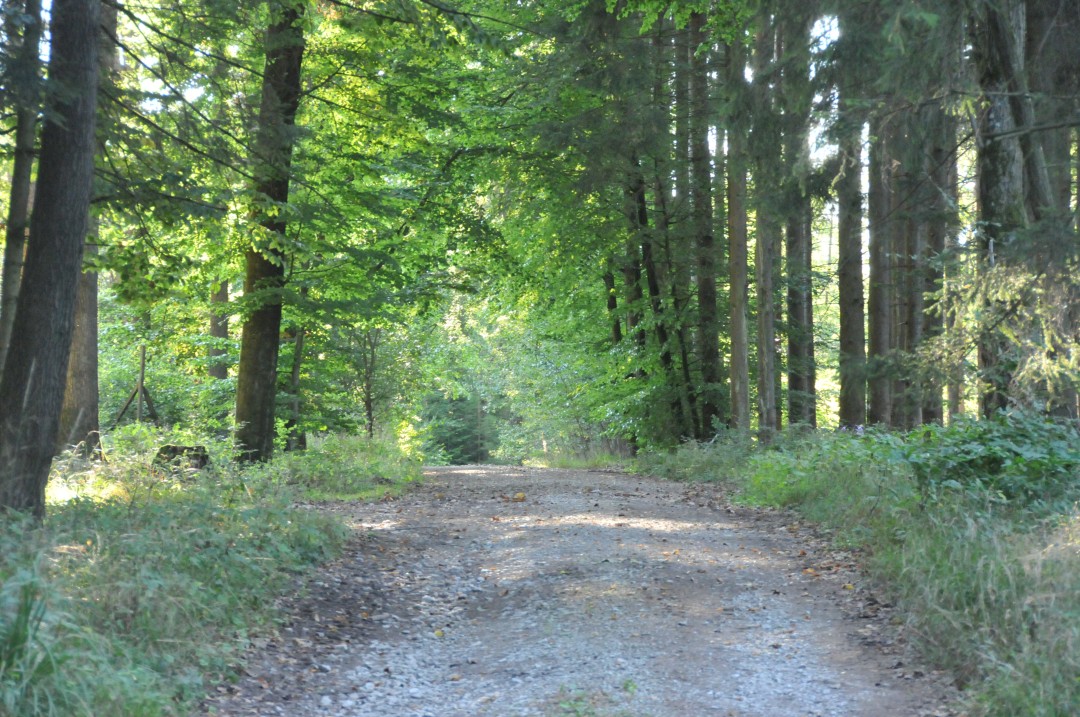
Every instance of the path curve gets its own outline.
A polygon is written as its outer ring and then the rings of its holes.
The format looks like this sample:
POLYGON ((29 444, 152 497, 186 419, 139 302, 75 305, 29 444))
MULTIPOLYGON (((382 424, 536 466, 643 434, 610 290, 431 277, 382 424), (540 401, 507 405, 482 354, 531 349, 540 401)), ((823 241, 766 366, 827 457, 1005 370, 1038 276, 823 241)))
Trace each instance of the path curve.
POLYGON ((285 600, 291 620, 276 639, 259 642, 235 685, 221 686, 205 713, 238 717, 285 715, 300 717, 493 717, 591 715, 598 717, 811 716, 923 717, 949 714, 944 677, 910 666, 885 608, 863 587, 847 556, 831 552, 789 514, 734 509, 716 489, 617 473, 546 470, 482 465, 429 469, 424 486, 394 502, 320 507, 340 513, 361 535, 344 557, 320 573, 305 593, 285 600))

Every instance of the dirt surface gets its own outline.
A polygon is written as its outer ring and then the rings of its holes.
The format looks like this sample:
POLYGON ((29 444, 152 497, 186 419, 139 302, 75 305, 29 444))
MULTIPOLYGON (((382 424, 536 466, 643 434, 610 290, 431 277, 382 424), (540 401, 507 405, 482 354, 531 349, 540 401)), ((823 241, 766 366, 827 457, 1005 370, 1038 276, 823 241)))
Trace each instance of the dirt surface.
POLYGON ((354 717, 595 716, 599 717, 748 716, 925 716, 954 714, 945 706, 952 694, 943 677, 911 664, 895 616, 863 583, 849 555, 835 551, 789 514, 733 508, 714 487, 677 484, 616 473, 469 466, 431 469, 422 488, 392 502, 317 507, 341 514, 359 533, 344 557, 322 571, 304 592, 284 601, 291 621, 275 639, 259 642, 234 685, 221 686, 205 714, 238 716, 275 715, 354 717))

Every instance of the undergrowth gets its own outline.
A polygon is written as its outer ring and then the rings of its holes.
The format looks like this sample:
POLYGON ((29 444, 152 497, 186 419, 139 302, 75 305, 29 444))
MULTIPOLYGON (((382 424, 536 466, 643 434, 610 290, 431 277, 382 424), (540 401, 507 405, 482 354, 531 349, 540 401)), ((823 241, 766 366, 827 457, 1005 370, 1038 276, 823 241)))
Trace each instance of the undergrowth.
POLYGON ((909 434, 802 433, 783 435, 772 447, 760 448, 744 437, 724 437, 710 445, 688 445, 671 454, 644 457, 640 468, 679 480, 729 480, 745 504, 790 507, 831 530, 838 543, 863 550, 868 572, 906 612, 912 633, 928 657, 953 673, 966 694, 972 713, 992 717, 1058 717, 1080 713, 1080 472, 1080 437, 1075 428, 1032 415, 1006 414, 988 422, 962 421, 949 428, 923 427, 909 434))
POLYGON ((238 656, 252 636, 275 629, 274 599, 291 587, 306 570, 336 553, 346 538, 345 527, 313 510, 294 507, 298 502, 330 495, 337 497, 380 496, 415 478, 419 471, 384 446, 377 448, 360 439, 327 439, 305 454, 291 454, 242 470, 229 463, 229 446, 210 443, 213 464, 206 471, 151 469, 154 447, 175 438, 132 429, 107 442, 108 463, 86 463, 71 457, 57 461, 50 487, 51 502, 45 524, 38 527, 16 515, 0 516, 0 714, 4 717, 151 717, 189 714, 209 683, 233 677, 238 656))

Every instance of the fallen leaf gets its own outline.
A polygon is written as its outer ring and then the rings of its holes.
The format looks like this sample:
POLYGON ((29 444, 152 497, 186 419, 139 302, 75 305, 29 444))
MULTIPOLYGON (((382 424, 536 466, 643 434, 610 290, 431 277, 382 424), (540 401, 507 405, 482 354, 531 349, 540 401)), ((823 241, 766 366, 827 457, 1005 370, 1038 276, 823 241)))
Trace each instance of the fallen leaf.
POLYGON ((526 494, 523 492, 515 493, 511 500, 514 502, 523 502, 526 498, 526 494))

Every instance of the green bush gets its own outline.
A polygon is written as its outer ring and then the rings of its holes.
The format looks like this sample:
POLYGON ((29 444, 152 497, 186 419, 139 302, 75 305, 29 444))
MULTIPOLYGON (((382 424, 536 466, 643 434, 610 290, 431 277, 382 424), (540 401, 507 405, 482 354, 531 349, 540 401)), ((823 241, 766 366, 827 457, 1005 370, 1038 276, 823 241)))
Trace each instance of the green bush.
POLYGON ((273 464, 264 469, 267 475, 272 475, 299 489, 310 499, 358 499, 367 500, 398 494, 421 477, 421 465, 418 459, 406 455, 392 442, 360 436, 342 436, 330 435, 311 439, 307 451, 282 454, 273 464))
POLYGON ((911 468, 922 490, 930 496, 943 488, 984 488, 1000 495, 1002 499, 1030 505, 1049 504, 1062 498, 1076 482, 1080 469, 1080 434, 1074 426, 1052 420, 1042 415, 1022 412, 1001 412, 990 420, 961 418, 947 428, 932 424, 920 427, 909 434, 903 448, 903 459, 911 468))

